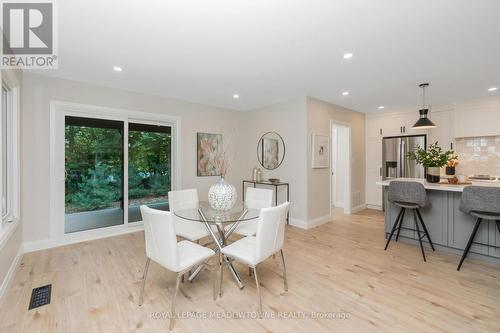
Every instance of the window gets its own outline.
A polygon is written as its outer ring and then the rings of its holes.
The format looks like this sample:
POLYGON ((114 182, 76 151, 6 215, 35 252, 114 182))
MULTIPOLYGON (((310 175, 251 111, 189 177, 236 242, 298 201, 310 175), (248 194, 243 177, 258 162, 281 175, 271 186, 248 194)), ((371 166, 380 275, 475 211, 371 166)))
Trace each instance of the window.
POLYGON ((13 128, 13 117, 14 115, 12 105, 12 92, 4 82, 2 86, 1 102, 2 104, 0 122, 0 147, 1 163, 0 168, 1 172, 1 176, 0 180, 1 184, 0 188, 1 194, 1 207, 2 227, 8 222, 12 221, 13 217, 13 180, 15 177, 13 171, 13 159, 12 159, 14 150, 13 143, 14 145, 12 126, 13 128))
POLYGON ((142 221, 139 205, 148 205, 154 209, 168 210, 168 192, 171 188, 171 174, 172 129, 170 125, 151 124, 135 121, 80 117, 66 115, 65 120, 64 140, 65 150, 65 234, 113 226, 142 221))

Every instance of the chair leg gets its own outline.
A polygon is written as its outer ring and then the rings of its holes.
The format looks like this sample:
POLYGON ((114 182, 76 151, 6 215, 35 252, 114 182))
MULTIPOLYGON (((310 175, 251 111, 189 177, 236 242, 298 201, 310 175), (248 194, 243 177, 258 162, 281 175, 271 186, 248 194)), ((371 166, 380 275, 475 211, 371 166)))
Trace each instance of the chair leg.
POLYGON ((419 242, 423 258, 424 262, 426 262, 425 252, 423 247, 421 233, 420 234, 420 229, 417 218, 417 215, 414 208, 413 211, 415 226, 417 231, 417 235, 419 242))
POLYGON ((170 319, 169 328, 171 331, 173 328, 176 316, 175 307, 176 303, 176 299, 180 284, 182 274, 177 274, 176 282, 174 291, 171 302, 171 310, 170 315, 171 315, 170 319))
POLYGON ((219 252, 220 271, 220 276, 219 293, 219 297, 222 297, 222 293, 223 291, 222 287, 223 283, 223 271, 224 265, 223 254, 219 252))
POLYGON ((429 233, 424 222, 418 209, 415 209, 418 217, 420 221, 426 236, 427 236, 428 239, 430 244, 433 251, 435 251, 435 249, 429 233))
POLYGON ((468 242, 466 247, 464 251, 458 266, 457 269, 457 271, 459 271, 468 253, 473 242, 479 227, 482 221, 482 219, 480 218, 478 218, 468 242))
POLYGON ((252 269, 250 266, 248 270, 248 275, 251 276, 252 274, 252 269))
POLYGON ((142 279, 141 286, 139 301, 139 306, 142 306, 143 302, 144 294, 145 283, 149 267, 150 262, 150 258, 147 258, 142 279))
POLYGON ((283 269, 284 287, 285 292, 289 291, 288 290, 288 287, 286 271, 286 266, 284 256, 283 250, 281 248, 280 252, 282 261, 283 269))
POLYGON ((217 298, 217 267, 215 264, 213 271, 213 281, 214 279, 213 286, 213 296, 214 302, 217 298))
POLYGON ((499 232, 500 234, 500 220, 496 220, 498 221, 495 221, 499 232))
POLYGON ((398 226, 395 240, 396 242, 398 241, 401 229, 403 223, 406 210, 406 208, 402 208, 402 213, 399 219, 399 226, 398 226))
POLYGON ((384 250, 387 250, 388 246, 395 231, 398 224, 399 219, 401 216, 403 212, 404 208, 402 208, 394 224, 388 239, 385 247, 384 250))
POLYGON ((257 266, 253 267, 256 284, 258 300, 258 304, 259 316, 260 317, 262 313, 262 303, 260 286, 259 279, 258 281, 257 266))

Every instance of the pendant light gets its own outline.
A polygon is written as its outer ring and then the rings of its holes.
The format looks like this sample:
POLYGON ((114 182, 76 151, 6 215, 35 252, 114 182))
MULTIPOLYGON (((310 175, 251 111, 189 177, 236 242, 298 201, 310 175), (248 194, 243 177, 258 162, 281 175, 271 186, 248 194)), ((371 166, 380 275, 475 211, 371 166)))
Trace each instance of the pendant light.
POLYGON ((427 129, 434 128, 437 126, 426 116, 428 116, 428 112, 429 110, 426 106, 426 99, 425 90, 429 85, 429 83, 423 83, 418 86, 423 89, 423 105, 422 109, 419 110, 420 117, 417 122, 413 125, 412 129, 427 129))

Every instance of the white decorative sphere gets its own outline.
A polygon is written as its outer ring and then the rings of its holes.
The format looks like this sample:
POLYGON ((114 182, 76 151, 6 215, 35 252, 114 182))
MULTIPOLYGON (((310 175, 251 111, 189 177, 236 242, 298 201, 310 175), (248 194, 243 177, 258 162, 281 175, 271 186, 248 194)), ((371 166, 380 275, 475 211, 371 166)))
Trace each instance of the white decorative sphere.
POLYGON ((218 182, 211 186, 208 193, 208 200, 211 207, 216 210, 222 211, 226 211, 231 209, 235 204, 237 199, 237 195, 236 190, 234 186, 229 184, 222 177, 218 182))

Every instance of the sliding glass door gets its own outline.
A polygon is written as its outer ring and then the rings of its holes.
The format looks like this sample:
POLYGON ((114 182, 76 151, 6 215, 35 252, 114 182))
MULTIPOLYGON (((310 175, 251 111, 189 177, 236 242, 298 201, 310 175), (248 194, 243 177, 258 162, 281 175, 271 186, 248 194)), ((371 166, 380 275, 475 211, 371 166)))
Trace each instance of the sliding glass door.
POLYGON ((80 231, 122 224, 124 215, 123 206, 123 149, 124 142, 123 129, 124 123, 119 121, 76 117, 66 117, 65 130, 65 233, 80 231))
POLYGON ((139 206, 145 204, 152 208, 163 210, 168 210, 168 192, 171 188, 171 127, 151 125, 135 123, 129 123, 128 135, 128 222, 142 221, 139 206))
POLYGON ((171 140, 171 127, 145 124, 133 122, 103 119, 65 116, 65 233, 70 233, 119 225, 142 220, 139 206, 144 204, 157 209, 168 210, 168 192, 171 188, 171 140))

